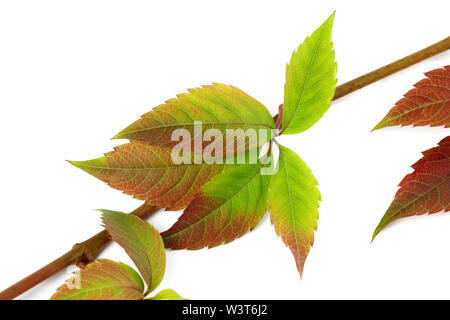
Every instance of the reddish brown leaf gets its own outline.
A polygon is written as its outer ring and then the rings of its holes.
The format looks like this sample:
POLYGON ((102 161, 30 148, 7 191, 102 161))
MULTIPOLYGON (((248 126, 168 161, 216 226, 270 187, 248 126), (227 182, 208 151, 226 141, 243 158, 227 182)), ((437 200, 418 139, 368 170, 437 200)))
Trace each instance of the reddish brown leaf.
POLYGON ((400 218, 428 213, 435 213, 443 210, 448 211, 450 207, 450 135, 441 141, 438 146, 423 152, 424 157, 413 165, 414 172, 410 173, 400 183, 400 188, 396 194, 395 198, 374 232, 373 238, 388 224, 400 218))
POLYGON ((416 126, 439 126, 450 127, 450 65, 443 68, 436 69, 424 74, 428 77, 420 81, 414 85, 415 88, 407 92, 402 99, 398 101, 385 117, 373 130, 385 127, 398 125, 405 126, 411 125, 416 126))

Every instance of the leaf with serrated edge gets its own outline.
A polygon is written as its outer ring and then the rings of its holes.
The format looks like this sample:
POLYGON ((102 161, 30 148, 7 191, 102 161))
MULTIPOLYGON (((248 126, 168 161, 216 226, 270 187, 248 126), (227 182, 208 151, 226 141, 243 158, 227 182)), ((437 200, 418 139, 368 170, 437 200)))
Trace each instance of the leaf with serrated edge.
MULTIPOLYGON (((185 129, 190 133, 193 152, 194 150, 193 141, 195 137, 194 130, 194 121, 202 121, 202 133, 211 128, 219 130, 225 138, 227 129, 250 129, 267 131, 267 135, 272 134, 272 130, 275 126, 274 121, 268 110, 259 102, 236 87, 216 83, 212 85, 207 85, 200 88, 189 89, 187 93, 180 94, 175 98, 169 100, 145 114, 141 118, 119 133, 114 138, 119 139, 123 138, 142 141, 152 145, 170 148, 179 143, 171 139, 173 131, 177 129, 185 129)), ((246 142, 245 150, 257 147, 246 142)), ((259 140, 256 145, 261 146, 265 141, 259 140)), ((203 147, 211 143, 203 140, 203 147)))
POLYGON ((255 227, 267 210, 267 192, 271 175, 263 175, 259 172, 264 165, 259 162, 255 164, 242 164, 227 168, 204 186, 202 191, 185 210, 177 222, 168 230, 162 233, 166 248, 175 249, 199 249, 205 247, 214 247, 224 243, 228 243, 241 236, 255 227))
POLYGON ((446 66, 442 68, 433 70, 424 74, 428 77, 413 85, 415 88, 407 92, 402 99, 398 101, 381 122, 375 126, 374 130, 390 126, 406 126, 410 125, 415 126, 430 126, 434 127, 439 126, 450 127, 450 66, 446 66))
POLYGON ((172 289, 164 289, 156 294, 156 295, 150 298, 147 299, 149 300, 186 300, 186 299, 182 297, 176 292, 172 289))
POLYGON ((150 146, 141 142, 133 142, 116 147, 114 151, 106 153, 104 157, 86 161, 70 161, 70 163, 105 182, 112 187, 120 190, 127 194, 132 195, 137 199, 147 201, 149 204, 170 210, 179 210, 186 207, 200 190, 201 186, 222 170, 222 165, 214 163, 209 165, 205 164, 174 164, 171 159, 171 149, 150 146))
POLYGON ((290 249, 294 256, 298 270, 301 277, 306 258, 314 241, 314 232, 317 228, 318 212, 319 202, 321 198, 317 185, 317 181, 308 167, 296 153, 286 147, 280 146, 279 165, 278 172, 272 178, 269 190, 269 209, 271 220, 276 232, 290 249))
POLYGON ((143 299, 144 284, 141 278, 137 272, 126 264, 120 263, 105 259, 99 259, 90 264, 85 268, 75 272, 75 276, 67 280, 66 283, 58 288, 56 293, 49 299, 53 300, 138 300, 143 299))
POLYGON ((290 134, 300 133, 306 130, 319 120, 328 109, 335 92, 337 66, 335 62, 335 55, 331 36, 334 12, 313 34, 304 41, 292 55, 290 62, 286 68, 286 77, 283 108, 282 129, 281 133, 290 134))
POLYGON ((423 157, 411 167, 415 170, 406 176, 399 184, 400 188, 397 192, 393 201, 374 232, 372 241, 380 231, 393 221, 405 217, 424 214, 426 213, 430 214, 442 211, 448 211, 450 207, 450 135, 441 141, 438 146, 423 152, 423 157))
POLYGON ((163 241, 158 231, 145 221, 133 215, 115 211, 105 210, 100 210, 102 213, 102 220, 106 229, 114 241, 124 248, 127 253, 136 265, 148 287, 147 293, 153 291, 160 283, 163 278, 165 270, 165 262, 166 260, 163 241))

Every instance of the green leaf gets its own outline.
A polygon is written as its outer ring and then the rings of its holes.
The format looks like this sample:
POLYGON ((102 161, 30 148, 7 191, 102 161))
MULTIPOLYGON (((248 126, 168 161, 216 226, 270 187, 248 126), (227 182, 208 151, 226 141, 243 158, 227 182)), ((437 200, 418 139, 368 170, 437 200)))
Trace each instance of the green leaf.
POLYGON ((182 297, 176 292, 172 289, 165 289, 161 291, 154 296, 148 299, 149 300, 186 300, 186 299, 182 297))
POLYGON ((222 170, 222 165, 215 163, 208 165, 204 163, 178 164, 173 163, 170 149, 152 146, 142 142, 133 142, 116 147, 101 158, 85 161, 70 161, 70 163, 115 188, 146 202, 151 205, 172 210, 184 209, 200 190, 201 186, 222 170))
MULTIPOLYGON (((177 129, 186 129, 190 134, 193 149, 193 139, 211 128, 219 130, 224 137, 227 129, 251 129, 267 131, 267 136, 271 134, 275 124, 269 112, 262 104, 236 87, 215 83, 211 85, 207 85, 200 88, 188 89, 189 93, 178 94, 177 98, 171 99, 156 107, 151 111, 145 114, 138 120, 117 134, 114 138, 119 139, 123 138, 142 141, 152 145, 171 148, 180 142, 172 140, 172 133, 177 129), (195 121, 202 121, 202 128, 201 132, 195 132, 195 121)), ((208 141, 203 141, 203 147, 211 143, 208 141)), ((247 145, 245 150, 256 147, 247 145)), ((258 146, 262 145, 265 141, 258 141, 258 146)))
POLYGON ((114 241, 124 248, 127 253, 136 265, 148 287, 147 292, 153 291, 160 283, 164 275, 165 269, 165 260, 166 260, 163 241, 158 231, 148 223, 133 215, 109 210, 99 210, 103 213, 102 218, 105 227, 114 241))
POLYGON ((228 167, 204 186, 202 191, 185 210, 183 214, 175 224, 168 230, 162 233, 166 248, 177 249, 199 249, 205 247, 209 248, 233 241, 255 227, 267 210, 267 194, 271 176, 261 174, 261 170, 267 168, 265 164, 259 162, 255 164, 245 164, 228 167))
POLYGON ((85 269, 81 269, 75 272, 73 277, 67 280, 66 283, 58 288, 56 293, 49 299, 54 300, 138 300, 143 299, 144 284, 138 273, 132 268, 125 264, 105 259, 100 259, 88 265, 85 269))
POLYGON ((310 36, 306 39, 292 55, 290 62, 286 68, 286 77, 283 110, 282 127, 281 133, 290 134, 300 133, 306 130, 319 120, 328 109, 335 92, 337 66, 334 60, 335 58, 331 36, 334 13, 310 36))
POLYGON ((318 212, 319 202, 321 198, 319 191, 317 187, 318 183, 308 167, 296 153, 286 147, 280 146, 279 165, 278 172, 272 178, 269 190, 269 210, 272 222, 277 233, 293 253, 300 276, 302 275, 304 263, 309 252, 310 248, 314 241, 314 232, 317 228, 318 212))

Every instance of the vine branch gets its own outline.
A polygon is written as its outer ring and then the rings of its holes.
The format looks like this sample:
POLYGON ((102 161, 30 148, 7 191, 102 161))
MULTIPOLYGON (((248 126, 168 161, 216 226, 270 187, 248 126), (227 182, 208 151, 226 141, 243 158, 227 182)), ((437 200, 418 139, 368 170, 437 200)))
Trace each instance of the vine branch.
MULTIPOLYGON (((97 255, 112 241, 106 229, 94 236, 80 243, 74 245, 72 249, 52 262, 15 284, 1 292, 0 293, 0 300, 8 300, 13 299, 60 271, 73 264, 75 264, 82 268, 94 260, 97 255)), ((342 97, 392 74, 424 60, 430 57, 450 49, 450 37, 448 37, 430 46, 403 58, 336 87, 335 94, 332 100, 336 100, 342 97)), ((158 210, 158 208, 145 203, 130 213, 144 219, 158 210)), ((277 123, 277 127, 281 125, 281 121, 277 122, 278 114, 274 118, 277 123)))
POLYGON ((387 65, 370 72, 362 76, 336 87, 335 94, 333 100, 336 100, 346 95, 397 72, 424 60, 435 55, 450 49, 450 37, 448 37, 430 46, 405 57, 387 65))

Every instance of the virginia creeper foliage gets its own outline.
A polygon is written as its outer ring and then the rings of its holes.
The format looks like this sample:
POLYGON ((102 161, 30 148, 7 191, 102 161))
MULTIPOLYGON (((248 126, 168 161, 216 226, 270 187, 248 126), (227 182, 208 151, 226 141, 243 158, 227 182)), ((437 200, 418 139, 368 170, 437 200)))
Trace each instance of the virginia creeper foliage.
MULTIPOLYGON (((129 139, 128 143, 118 146, 100 158, 84 161, 68 161, 73 165, 83 170, 114 188, 145 202, 153 209, 184 210, 178 220, 167 230, 161 233, 137 216, 149 216, 137 213, 142 206, 130 214, 108 210, 101 210, 103 224, 109 236, 103 231, 83 243, 101 240, 97 245, 100 249, 112 239, 122 247, 136 266, 138 272, 126 264, 105 259, 98 259, 79 270, 49 298, 55 300, 185 300, 173 289, 165 289, 150 297, 164 277, 166 262, 165 248, 194 250, 228 243, 253 230, 267 211, 277 234, 293 254, 300 278, 317 230, 321 197, 316 179, 307 165, 296 153, 275 141, 278 135, 301 133, 315 124, 330 107, 331 101, 379 79, 389 74, 436 53, 435 46, 442 52, 446 40, 345 84, 335 93, 337 67, 332 39, 333 14, 298 46, 286 67, 283 104, 279 106, 278 116, 273 117, 264 105, 235 86, 216 83, 191 89, 157 106, 114 136, 113 139, 129 139), (280 153, 277 160, 273 151, 276 147, 280 153), (256 139, 247 132, 259 132, 256 139), (179 147, 183 152, 183 158, 175 157, 180 153, 179 147), (251 158, 256 149, 256 162, 251 158)), ((423 157, 412 166, 414 171, 403 179, 393 201, 373 233, 373 238, 387 225, 403 217, 450 210, 450 135, 435 147, 423 152, 423 157)), ((450 127, 450 65, 424 73, 426 78, 416 83, 376 126, 373 130, 391 126, 436 126, 450 127)), ((42 281, 42 276, 56 273, 55 266, 67 265, 83 257, 90 257, 88 244, 74 248, 83 254, 69 252, 34 274, 8 289, 7 297, 15 297, 23 292, 24 283, 37 283, 35 275, 42 281), (67 256, 71 260, 61 263, 67 256)))
MULTIPOLYGON (((335 56, 331 39, 334 13, 294 51, 286 70, 284 105, 280 110, 277 127, 269 112, 262 104, 235 87, 217 83, 190 90, 156 107, 114 137, 129 139, 130 143, 121 146, 97 159, 71 163, 110 185, 152 205, 171 210, 185 209, 177 222, 162 234, 165 246, 172 249, 197 249, 217 246, 234 240, 255 227, 270 207, 271 219, 277 233, 292 251, 300 274, 314 237, 314 232, 317 228, 319 193, 316 180, 307 166, 293 151, 281 146, 278 172, 270 165, 274 163, 273 150, 278 144, 273 143, 276 135, 298 133, 306 130, 321 118, 330 105, 337 82, 335 56), (242 131, 252 129, 263 133, 267 139, 244 140, 245 147, 228 149, 229 141, 213 154, 213 158, 244 156, 248 159, 251 152, 270 140, 267 154, 254 163, 231 164, 222 160, 213 164, 204 161, 178 164, 171 160, 171 149, 180 143, 190 151, 188 159, 195 158, 205 150, 223 141, 222 137, 228 136, 228 129, 238 129, 242 131), (210 128, 220 133, 220 137, 201 139, 200 151, 195 138, 206 135, 210 128), (173 135, 176 129, 185 129, 190 139, 173 140, 173 135), (263 174, 263 169, 270 169, 273 173, 263 174), (200 132, 196 126, 199 121, 202 125, 200 132)), ((123 220, 121 224, 114 219, 115 230, 110 235, 136 259, 136 253, 131 252, 137 236, 123 220)), ((149 277, 143 270, 144 259, 134 260, 149 287, 149 277)), ((105 224, 107 229, 112 227, 112 215, 105 213, 105 224)))

